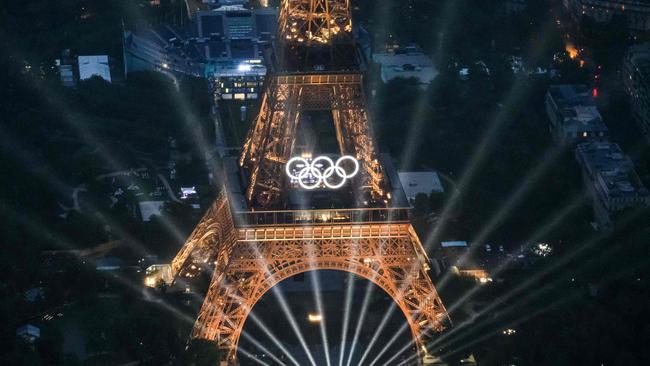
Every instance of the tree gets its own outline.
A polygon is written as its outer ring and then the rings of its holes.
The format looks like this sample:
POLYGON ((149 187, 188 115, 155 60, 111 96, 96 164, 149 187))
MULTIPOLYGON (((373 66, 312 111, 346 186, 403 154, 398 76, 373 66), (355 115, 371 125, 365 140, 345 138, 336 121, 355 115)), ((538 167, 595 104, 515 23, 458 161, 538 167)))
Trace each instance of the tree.
POLYGON ((192 339, 189 344, 183 356, 183 362, 178 364, 193 366, 213 366, 219 363, 220 353, 215 343, 214 342, 202 339, 192 339))
POLYGON ((429 206, 432 211, 438 211, 442 210, 445 202, 445 198, 444 193, 436 192, 432 192, 429 196, 429 206))
POLYGON ((430 205, 429 204, 429 198, 426 194, 422 193, 418 193, 415 198, 414 203, 414 211, 416 215, 422 215, 426 214, 429 209, 430 205))

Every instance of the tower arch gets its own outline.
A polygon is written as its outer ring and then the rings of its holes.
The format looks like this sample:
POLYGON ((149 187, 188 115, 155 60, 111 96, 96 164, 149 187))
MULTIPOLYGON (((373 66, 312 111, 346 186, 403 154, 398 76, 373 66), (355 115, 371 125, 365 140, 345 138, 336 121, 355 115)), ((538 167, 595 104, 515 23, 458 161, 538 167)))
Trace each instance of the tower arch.
POLYGON ((227 355, 228 360, 234 362, 238 343, 245 322, 252 308, 267 291, 282 281, 298 274, 316 270, 336 270, 351 273, 372 282, 384 290, 398 306, 406 318, 418 350, 425 342, 429 331, 441 331, 447 323, 447 313, 428 276, 426 258, 417 250, 419 244, 410 224, 390 223, 328 227, 274 228, 252 228, 239 230, 238 239, 232 248, 226 268, 213 276, 207 295, 191 336, 214 341, 227 355), (263 236, 264 240, 256 239, 263 236))
MULTIPOLYGON (((254 305, 265 292, 283 279, 311 270, 330 269, 350 272, 374 282, 391 296, 406 316, 416 343, 421 346, 429 332, 442 330, 448 322, 448 315, 428 275, 428 258, 408 219, 409 205, 393 166, 380 154, 372 132, 370 115, 365 101, 363 60, 354 42, 349 0, 281 0, 278 37, 267 59, 269 71, 259 113, 249 130, 238 158, 231 156, 224 157, 222 175, 225 187, 171 264, 174 275, 192 277, 186 270, 199 267, 212 271, 211 283, 192 332, 192 337, 213 340, 222 351, 224 364, 236 364, 237 345, 245 321, 254 305), (327 202, 302 203, 291 199, 290 193, 303 194, 285 174, 287 164, 295 153, 296 127, 302 112, 311 110, 331 111, 341 155, 351 156, 359 165, 359 174, 343 187, 348 194, 338 201, 329 186, 317 182, 311 189, 319 190, 327 202)), ((313 151, 299 152, 309 157, 313 151)))
MULTIPOLYGON (((402 346, 413 339, 407 319, 404 313, 387 291, 375 282, 351 272, 338 269, 320 269, 301 272, 283 279, 264 293, 253 307, 243 325, 242 336, 239 341, 237 358, 244 365, 251 353, 255 354, 260 343, 268 348, 259 351, 269 352, 281 359, 291 356, 300 364, 308 364, 308 356, 300 350, 298 342, 301 335, 317 364, 325 364, 325 349, 322 339, 323 334, 315 329, 325 326, 330 359, 337 360, 343 352, 345 359, 352 357, 352 364, 358 364, 367 347, 371 338, 377 336, 363 363, 368 364, 380 350, 385 353, 378 363, 392 356, 397 350, 406 351, 402 346), (396 334, 399 329, 399 337, 390 345, 386 344, 386 339, 378 336, 379 331, 383 336, 396 334), (322 323, 315 324, 307 315, 322 314, 322 323), (341 332, 347 314, 347 331, 345 337, 341 332), (357 336, 354 357, 350 353, 350 348, 357 336), (361 300, 368 301, 366 310, 362 312, 361 300), (294 317, 295 323, 289 327, 291 321, 288 317, 287 311, 294 317), (345 292, 348 285, 354 287, 353 294, 345 292), (322 294, 318 299, 315 294, 315 290, 320 290, 322 294), (304 277, 304 280, 293 281, 298 277, 304 277), (344 306, 350 300, 349 307, 344 306), (240 352, 243 348, 248 352, 240 352), (276 341, 285 347, 280 347, 276 341)), ((414 347, 404 355, 414 356, 414 347)))

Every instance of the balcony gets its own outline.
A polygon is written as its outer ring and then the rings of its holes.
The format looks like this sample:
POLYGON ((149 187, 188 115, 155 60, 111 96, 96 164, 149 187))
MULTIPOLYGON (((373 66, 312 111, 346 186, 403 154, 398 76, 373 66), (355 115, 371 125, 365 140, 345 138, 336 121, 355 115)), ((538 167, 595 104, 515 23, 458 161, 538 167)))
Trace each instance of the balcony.
POLYGON ((409 208, 357 208, 355 209, 329 209, 307 210, 265 211, 256 211, 234 212, 236 227, 267 226, 280 226, 285 225, 290 226, 303 225, 307 226, 357 223, 359 224, 384 222, 388 223, 409 222, 409 208))

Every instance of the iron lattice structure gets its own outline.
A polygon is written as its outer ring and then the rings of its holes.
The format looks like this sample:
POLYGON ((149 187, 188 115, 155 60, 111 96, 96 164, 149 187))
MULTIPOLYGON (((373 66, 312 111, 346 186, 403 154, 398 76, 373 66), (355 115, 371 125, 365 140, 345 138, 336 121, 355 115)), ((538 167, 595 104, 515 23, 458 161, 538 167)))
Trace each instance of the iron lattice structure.
POLYGON ((172 262, 172 270, 176 278, 192 278, 201 270, 213 270, 210 285, 192 332, 192 337, 212 340, 222 350, 223 364, 235 364, 238 342, 248 314, 262 295, 280 281, 305 271, 329 269, 350 272, 377 284, 396 302, 406 317, 419 352, 430 334, 442 330, 448 321, 448 315, 428 275, 428 258, 408 219, 407 209, 393 207, 389 191, 393 188, 382 166, 372 133, 363 90, 363 76, 353 58, 336 56, 353 49, 349 0, 282 0, 279 22, 280 47, 282 54, 271 69, 259 114, 248 132, 238 163, 242 182, 225 181, 224 188, 172 262), (360 164, 360 172, 349 184, 356 202, 350 202, 350 208, 339 210, 288 210, 288 183, 283 170, 292 154, 301 113, 314 110, 330 110, 341 155, 353 155, 360 164), (239 183, 243 186, 245 199, 236 199, 237 211, 230 203, 230 192, 239 192, 239 183), (246 209, 239 204, 242 200, 248 204, 246 209), (330 62, 324 66, 317 62, 330 62))
POLYGON ((186 270, 192 265, 196 266, 205 267, 209 261, 213 262, 214 267, 216 271, 222 271, 227 264, 228 256, 219 256, 219 253, 229 253, 236 239, 236 234, 233 219, 224 188, 222 192, 205 214, 199 223, 193 231, 173 260, 171 266, 174 277, 188 277, 193 275, 186 270), (221 258, 222 262, 218 262, 221 258))
POLYGON ((312 225, 252 225, 236 226, 226 195, 222 194, 200 222, 172 264, 173 272, 180 277, 191 277, 190 266, 203 266, 210 263, 215 265, 209 289, 192 332, 192 337, 211 340, 222 350, 224 364, 235 364, 238 342, 246 319, 256 302, 272 287, 283 280, 305 271, 326 269, 345 271, 366 279, 381 287, 397 304, 405 315, 418 349, 422 348, 429 333, 441 331, 447 323, 448 315, 428 275, 428 259, 411 225, 406 221, 397 221, 312 225))
POLYGON ((249 173, 250 181, 246 194, 248 200, 258 207, 276 207, 282 204, 285 192, 284 167, 292 152, 297 128, 301 112, 308 110, 331 110, 341 155, 353 155, 361 164, 361 173, 357 183, 361 188, 361 197, 368 201, 380 201, 387 200, 386 179, 378 159, 378 152, 371 134, 362 85, 362 73, 347 74, 276 75, 271 76, 267 90, 263 98, 260 112, 245 141, 239 163, 249 173))
POLYGON ((329 44, 342 39, 346 40, 351 38, 352 25, 349 0, 286 0, 281 3, 278 31, 281 39, 288 43, 300 44, 305 43, 309 45, 313 43, 320 44, 329 44))

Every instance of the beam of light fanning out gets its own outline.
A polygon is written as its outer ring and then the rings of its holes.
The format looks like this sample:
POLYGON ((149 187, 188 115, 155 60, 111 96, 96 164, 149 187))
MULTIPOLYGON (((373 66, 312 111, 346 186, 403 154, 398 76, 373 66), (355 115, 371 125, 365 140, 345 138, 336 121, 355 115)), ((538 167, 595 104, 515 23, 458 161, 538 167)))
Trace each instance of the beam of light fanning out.
POLYGON ((277 285, 272 287, 272 291, 278 303, 281 307, 283 312, 286 317, 300 344, 306 354, 309 361, 313 366, 317 365, 311 352, 306 342, 292 311, 289 306, 284 295, 277 285))
POLYGON ((354 291, 355 274, 349 273, 347 280, 345 296, 344 310, 343 315, 343 324, 342 329, 340 350, 339 357, 339 361, 338 365, 343 366, 343 362, 345 355, 346 344, 347 336, 349 325, 349 320, 354 291))
POLYGON ((363 364, 363 362, 369 354, 370 351, 376 342, 383 331, 388 321, 391 317, 393 313, 397 308, 396 304, 392 301, 390 307, 387 311, 383 316, 381 321, 378 327, 366 348, 359 362, 359 365, 363 364))
POLYGON ((325 356, 327 366, 331 366, 330 356, 329 351, 329 346, 326 328, 326 322, 327 318, 324 313, 321 292, 320 281, 318 271, 314 270, 309 272, 312 280, 313 285, 312 289, 316 304, 318 314, 322 317, 320 318, 319 325, 325 356))
POLYGON ((370 280, 367 284, 365 291, 364 297, 361 308, 361 312, 359 316, 359 320, 357 321, 354 335, 347 361, 346 366, 350 366, 352 362, 354 356, 354 352, 357 345, 360 333, 363 327, 363 325, 374 287, 374 285, 370 280))

